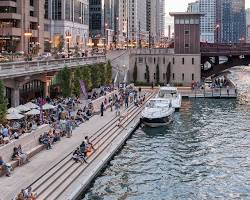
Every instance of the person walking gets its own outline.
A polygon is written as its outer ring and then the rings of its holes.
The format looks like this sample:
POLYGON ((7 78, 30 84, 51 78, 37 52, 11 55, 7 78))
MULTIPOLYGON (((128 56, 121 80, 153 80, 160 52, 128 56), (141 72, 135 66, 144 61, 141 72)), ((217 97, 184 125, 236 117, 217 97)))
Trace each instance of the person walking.
POLYGON ((125 107, 128 108, 129 101, 129 97, 128 94, 125 94, 125 107))
POLYGON ((104 103, 102 102, 100 110, 101 112, 101 116, 103 116, 104 110, 104 103))

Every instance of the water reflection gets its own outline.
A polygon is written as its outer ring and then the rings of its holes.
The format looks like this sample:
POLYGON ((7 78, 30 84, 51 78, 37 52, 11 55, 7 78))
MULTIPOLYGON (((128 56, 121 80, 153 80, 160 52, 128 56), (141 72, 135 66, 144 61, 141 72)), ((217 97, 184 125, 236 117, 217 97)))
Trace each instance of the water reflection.
POLYGON ((168 126, 157 129, 145 128, 139 129, 127 143, 122 150, 111 162, 109 166, 100 177, 98 177, 93 186, 82 199, 86 200, 90 199, 115 200, 119 199, 138 200, 207 199, 250 199, 250 107, 243 105, 239 105, 233 100, 210 100, 197 99, 192 101, 184 101, 183 109, 175 115, 175 121, 168 126))

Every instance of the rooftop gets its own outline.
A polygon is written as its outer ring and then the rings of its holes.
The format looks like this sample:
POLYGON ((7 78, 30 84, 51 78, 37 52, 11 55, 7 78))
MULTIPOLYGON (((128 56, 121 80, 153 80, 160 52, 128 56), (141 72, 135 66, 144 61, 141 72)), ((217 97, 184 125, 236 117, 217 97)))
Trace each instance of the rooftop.
POLYGON ((206 15, 204 13, 196 12, 170 12, 169 15, 172 16, 184 16, 182 15, 190 16, 191 15, 202 16, 206 15))

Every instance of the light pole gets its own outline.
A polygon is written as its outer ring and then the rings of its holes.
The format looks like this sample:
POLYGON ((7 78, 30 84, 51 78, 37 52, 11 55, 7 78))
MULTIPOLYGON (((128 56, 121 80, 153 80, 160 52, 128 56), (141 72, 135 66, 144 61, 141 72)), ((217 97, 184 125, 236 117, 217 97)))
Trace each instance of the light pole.
POLYGON ((27 54, 29 55, 30 53, 30 39, 32 36, 32 32, 28 30, 28 31, 24 33, 24 36, 27 38, 28 44, 27 54))
POLYGON ((67 32, 66 33, 66 37, 65 37, 67 41, 67 45, 68 57, 69 59, 70 55, 69 53, 70 51, 70 43, 71 35, 69 31, 67 32))

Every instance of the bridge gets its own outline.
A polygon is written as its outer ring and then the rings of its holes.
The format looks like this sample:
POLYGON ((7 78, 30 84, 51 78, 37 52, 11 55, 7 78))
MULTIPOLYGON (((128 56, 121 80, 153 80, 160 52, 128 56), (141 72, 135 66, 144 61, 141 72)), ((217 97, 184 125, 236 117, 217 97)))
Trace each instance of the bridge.
POLYGON ((202 78, 206 78, 213 75, 217 75, 221 73, 223 71, 227 69, 231 68, 235 66, 248 66, 250 63, 250 44, 246 43, 214 43, 201 43, 201 64, 203 65, 207 62, 211 64, 211 68, 208 69, 202 68, 202 78), (220 62, 220 57, 226 57, 225 62, 220 62))
POLYGON ((3 79, 15 78, 19 77, 36 75, 42 73, 47 73, 56 72, 65 67, 66 66, 70 68, 75 68, 79 66, 88 65, 104 62, 106 62, 106 57, 104 56, 95 56, 91 57, 72 58, 60 59, 56 59, 45 61, 32 61, 24 62, 26 61, 21 62, 1 63, 0 64, 0 79, 5 80, 3 79))
POLYGON ((75 69, 79 66, 89 65, 106 62, 106 56, 94 56, 92 57, 69 58, 61 59, 55 59, 44 61, 32 61, 24 62, 26 61, 18 62, 4 63, 0 63, 0 80, 3 80, 4 84, 6 88, 6 96, 10 105, 14 107, 18 106, 21 99, 24 99, 28 96, 35 99, 35 96, 48 96, 49 92, 49 87, 52 79, 56 73, 66 66, 71 69, 75 69))

